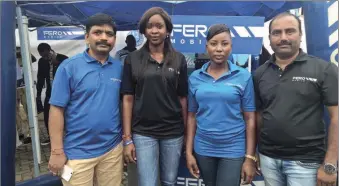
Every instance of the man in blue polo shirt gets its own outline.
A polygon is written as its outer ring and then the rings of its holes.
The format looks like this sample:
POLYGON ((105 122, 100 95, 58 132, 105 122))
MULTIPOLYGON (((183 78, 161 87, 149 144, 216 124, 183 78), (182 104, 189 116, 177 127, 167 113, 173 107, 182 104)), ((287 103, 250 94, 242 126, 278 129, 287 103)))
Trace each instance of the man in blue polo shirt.
POLYGON ((55 175, 61 172, 65 164, 74 171, 72 176, 69 181, 63 179, 62 181, 64 186, 93 186, 94 179, 97 186, 120 185, 122 178, 123 167, 121 127, 120 121, 119 102, 119 92, 121 80, 121 74, 122 66, 121 62, 110 57, 109 53, 114 46, 116 39, 116 28, 111 17, 104 14, 96 14, 88 19, 86 26, 86 31, 85 38, 88 49, 81 53, 64 61, 57 70, 53 85, 50 101, 50 117, 49 128, 51 143, 51 154, 48 166, 51 172, 55 175))

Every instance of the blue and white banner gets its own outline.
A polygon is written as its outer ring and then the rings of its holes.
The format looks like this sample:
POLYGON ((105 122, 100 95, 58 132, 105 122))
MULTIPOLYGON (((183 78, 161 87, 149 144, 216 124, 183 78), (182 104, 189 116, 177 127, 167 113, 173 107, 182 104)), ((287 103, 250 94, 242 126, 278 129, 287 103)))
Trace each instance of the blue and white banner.
MULTIPOLYGON (((307 52, 311 55, 321 58, 338 66, 338 0, 330 0, 332 1, 306 2, 303 8, 304 12, 305 27, 307 43, 307 52)), ((329 115, 327 109, 325 109, 324 118, 327 127, 329 126, 330 120, 329 115)))
MULTIPOLYGON (((174 28, 171 36, 172 45, 179 51, 189 53, 203 53, 207 50, 205 48, 207 31, 210 26, 217 23, 223 23, 230 27, 233 42, 232 53, 237 54, 259 54, 263 43, 264 17, 229 16, 231 17, 223 16, 184 16, 176 15, 172 16, 172 20, 174 28)), ((84 40, 84 31, 82 28, 72 27, 46 27, 37 29, 38 36, 38 40, 84 40)), ((134 35, 138 38, 143 42, 145 38, 141 35, 134 35)))
POLYGON ((193 16, 173 15, 172 20, 174 27, 172 34, 172 42, 174 46, 178 51, 183 52, 192 52, 203 53, 207 50, 205 48, 207 31, 211 25, 221 23, 226 24, 230 28, 231 32, 233 45, 232 49, 232 53, 237 54, 259 54, 263 43, 264 17, 250 16, 252 17, 242 16, 193 16))
POLYGON ((307 50, 309 54, 319 57, 327 61, 338 65, 338 1, 334 0, 329 1, 307 2, 303 8, 305 16, 305 25, 307 44, 307 50), (317 12, 316 14, 313 12, 317 12))

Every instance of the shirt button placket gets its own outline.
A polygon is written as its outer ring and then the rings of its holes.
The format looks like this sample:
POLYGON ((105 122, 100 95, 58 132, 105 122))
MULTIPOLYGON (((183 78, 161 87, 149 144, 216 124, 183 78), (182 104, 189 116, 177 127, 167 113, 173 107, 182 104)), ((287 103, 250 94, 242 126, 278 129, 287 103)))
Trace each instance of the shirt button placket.
POLYGON ((282 73, 282 69, 280 67, 279 70, 279 77, 281 77, 283 72, 282 73))
POLYGON ((103 74, 104 70, 104 66, 103 65, 100 69, 99 74, 101 84, 102 83, 104 78, 104 72, 103 74))

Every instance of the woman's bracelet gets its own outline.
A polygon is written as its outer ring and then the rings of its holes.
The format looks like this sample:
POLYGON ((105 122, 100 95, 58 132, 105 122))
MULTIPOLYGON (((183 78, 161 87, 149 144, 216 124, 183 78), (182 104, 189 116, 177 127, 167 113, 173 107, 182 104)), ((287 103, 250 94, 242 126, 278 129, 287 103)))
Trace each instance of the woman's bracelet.
POLYGON ((250 159, 254 161, 255 162, 257 162, 257 158, 255 156, 247 155, 246 153, 245 157, 250 159))
POLYGON ((133 143, 133 140, 126 140, 128 141, 123 141, 123 146, 127 146, 133 143))

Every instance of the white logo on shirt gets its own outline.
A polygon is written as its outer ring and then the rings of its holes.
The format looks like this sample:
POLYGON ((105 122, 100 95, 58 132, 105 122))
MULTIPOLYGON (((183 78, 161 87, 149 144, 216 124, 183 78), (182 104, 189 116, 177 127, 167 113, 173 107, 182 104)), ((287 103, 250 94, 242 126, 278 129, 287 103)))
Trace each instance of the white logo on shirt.
POLYGON ((242 90, 243 90, 243 88, 240 84, 226 83, 225 84, 225 85, 230 86, 236 87, 242 90))
POLYGON ((308 81, 313 82, 317 82, 317 79, 316 78, 304 77, 293 77, 292 80, 294 82, 304 82, 308 81))
POLYGON ((110 78, 111 81, 116 82, 121 82, 121 80, 119 79, 114 78, 110 78))
MULTIPOLYGON (((173 72, 174 72, 176 71, 172 68, 168 68, 168 71, 173 72)), ((178 74, 180 74, 180 71, 175 72, 178 74)))

